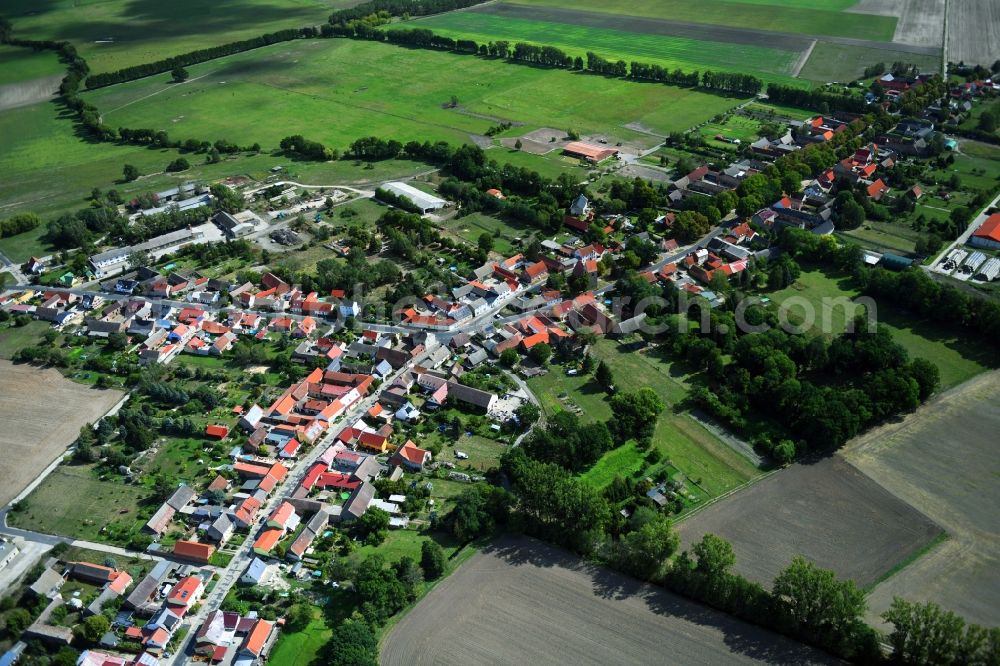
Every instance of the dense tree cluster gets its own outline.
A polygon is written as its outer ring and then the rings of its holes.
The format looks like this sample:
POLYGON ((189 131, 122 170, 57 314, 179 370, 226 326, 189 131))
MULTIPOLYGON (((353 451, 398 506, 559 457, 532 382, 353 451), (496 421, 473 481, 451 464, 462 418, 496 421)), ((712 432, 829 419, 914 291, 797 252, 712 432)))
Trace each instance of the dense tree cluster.
POLYGON ((292 135, 282 139, 279 145, 282 151, 289 155, 298 157, 302 159, 317 161, 327 161, 332 159, 336 159, 336 152, 329 149, 321 143, 306 139, 300 135, 292 135))
POLYGON ((782 85, 775 83, 769 83, 766 90, 768 98, 771 102, 778 104, 784 104, 826 113, 841 111, 862 114, 869 110, 863 97, 855 94, 837 94, 826 92, 819 88, 813 89, 782 85))
POLYGON ((35 214, 30 212, 26 212, 17 214, 0 222, 0 237, 7 237, 19 234, 34 229, 41 223, 41 219, 35 214))
POLYGON ((579 472, 589 467, 614 446, 611 433, 606 424, 602 422, 582 423, 574 413, 567 411, 560 411, 547 421, 545 428, 536 428, 521 444, 526 455, 541 462, 552 463, 570 471, 579 472))
POLYGON ((519 501, 516 515, 522 527, 529 533, 584 554, 591 552, 599 541, 610 519, 610 507, 604 498, 596 494, 573 474, 557 465, 532 459, 519 447, 505 454, 501 461, 501 469, 510 481, 519 501))

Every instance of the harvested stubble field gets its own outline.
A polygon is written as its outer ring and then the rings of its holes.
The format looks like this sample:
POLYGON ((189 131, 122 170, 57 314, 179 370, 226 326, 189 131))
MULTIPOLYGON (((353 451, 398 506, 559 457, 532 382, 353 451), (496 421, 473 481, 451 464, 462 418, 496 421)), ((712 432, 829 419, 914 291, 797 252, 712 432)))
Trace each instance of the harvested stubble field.
POLYGON ((123 395, 118 391, 93 389, 70 381, 54 370, 37 368, 29 365, 16 365, 8 361, 0 361, 0 423, 4 424, 0 432, 0 506, 4 506, 33 480, 72 443, 84 423, 94 421, 108 411, 123 395))
POLYGON ((834 570, 840 577, 853 579, 860 587, 871 584, 902 561, 916 553, 942 532, 938 525, 836 455, 811 464, 798 464, 777 473, 705 509, 682 522, 678 528, 684 546, 689 547, 709 532, 731 541, 737 558, 735 571, 768 586, 796 555, 801 555, 822 567, 834 570))
POLYGON ((671 663, 693 665, 749 663, 835 663, 825 655, 789 640, 609 570, 587 564, 568 553, 528 538, 505 538, 475 555, 435 588, 395 626, 382 645, 381 662, 385 666, 433 664, 638 664, 671 663))
POLYGON ((997 601, 1000 597, 1000 527, 995 516, 1000 502, 1000 459, 997 455, 996 436, 1000 428, 1000 408, 996 399, 1000 386, 1000 372, 989 372, 939 396, 901 422, 877 429, 849 444, 842 454, 862 471, 902 499, 931 517, 948 531, 949 539, 874 588, 869 598, 871 621, 887 608, 894 596, 936 602, 978 624, 996 627, 998 616, 997 601))

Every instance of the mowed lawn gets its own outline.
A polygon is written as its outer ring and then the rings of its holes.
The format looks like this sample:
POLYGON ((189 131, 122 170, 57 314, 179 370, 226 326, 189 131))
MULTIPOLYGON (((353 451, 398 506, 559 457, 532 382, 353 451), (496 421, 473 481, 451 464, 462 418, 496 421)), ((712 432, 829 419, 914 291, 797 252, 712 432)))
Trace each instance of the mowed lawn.
POLYGON ((702 23, 741 28, 770 30, 778 32, 841 36, 872 40, 891 41, 895 30, 896 18, 838 11, 854 3, 837 0, 830 2, 818 0, 766 1, 748 2, 736 0, 639 0, 522 0, 507 3, 533 6, 565 8, 631 16, 641 16, 696 23, 702 23))
POLYGON ((320 609, 312 608, 313 618, 305 628, 296 632, 281 632, 269 658, 271 662, 285 666, 308 666, 314 662, 320 650, 329 640, 332 634, 332 630, 327 624, 320 609))
POLYGON ((359 4, 348 0, 216 0, 210 3, 199 0, 171 0, 167 2, 139 2, 135 0, 108 0, 81 2, 77 0, 9 0, 3 4, 3 15, 14 24, 15 35, 20 38, 70 40, 87 60, 92 72, 104 72, 153 61, 188 52, 257 36, 261 34, 325 22, 334 8, 359 4))
MULTIPOLYGON (((940 372, 942 389, 953 387, 988 369, 1000 366, 1000 356, 991 350, 988 345, 980 344, 975 338, 933 322, 923 321, 887 303, 877 303, 877 321, 891 330, 895 339, 907 350, 911 357, 921 357, 936 363, 940 372)), ((815 315, 813 330, 833 336, 843 332, 847 320, 854 316, 841 302, 835 307, 823 307, 824 299, 855 298, 859 293, 850 286, 848 277, 818 270, 802 272, 796 283, 785 289, 769 294, 770 298, 779 305, 793 298, 788 304, 789 320, 796 323, 803 322, 804 304, 808 303, 815 315)), ((855 312, 862 313, 861 307, 857 307, 855 312)))
POLYGON ((752 46, 631 32, 609 28, 601 29, 563 23, 513 18, 477 12, 460 12, 440 15, 419 21, 419 25, 449 36, 472 39, 482 43, 502 38, 514 42, 521 41, 558 47, 575 57, 590 51, 612 60, 639 61, 660 64, 671 69, 680 67, 686 71, 708 67, 729 71, 758 72, 762 74, 789 74, 799 56, 798 52, 762 46, 752 46))
MULTIPOLYGON (((688 415, 674 412, 672 408, 688 394, 683 375, 674 367, 647 354, 622 348, 612 341, 601 338, 592 350, 593 358, 606 361, 623 390, 647 386, 658 392, 666 407, 658 421, 653 440, 655 445, 669 462, 713 497, 740 485, 761 473, 753 464, 722 442, 688 415)), ((529 380, 529 385, 549 414, 562 410, 576 411, 584 421, 610 419, 611 413, 606 395, 591 376, 567 376, 561 367, 553 367, 548 374, 529 380)), ((618 474, 628 476, 642 470, 641 453, 632 445, 625 445, 606 454, 583 478, 597 487, 604 487, 618 474)))
POLYGON ((472 134, 482 134, 500 118, 530 126, 572 127, 583 133, 602 133, 633 138, 622 126, 635 121, 662 134, 685 128, 734 106, 739 100, 690 90, 503 63, 493 60, 351 40, 303 40, 249 52, 188 68, 192 79, 181 85, 172 84, 167 74, 87 93, 86 99, 98 107, 108 125, 162 129, 177 138, 228 139, 244 145, 259 141, 266 149, 275 148, 283 137, 298 133, 343 151, 358 137, 373 135, 401 140, 445 140, 455 143, 467 142, 472 134), (444 108, 454 95, 461 108, 444 108))
POLYGON ((23 511, 9 516, 8 521, 15 526, 40 532, 68 536, 80 539, 100 542, 107 540, 100 535, 103 527, 114 524, 137 529, 141 526, 139 510, 146 493, 144 487, 115 482, 100 481, 95 475, 92 466, 60 465, 26 499, 27 506, 23 511))

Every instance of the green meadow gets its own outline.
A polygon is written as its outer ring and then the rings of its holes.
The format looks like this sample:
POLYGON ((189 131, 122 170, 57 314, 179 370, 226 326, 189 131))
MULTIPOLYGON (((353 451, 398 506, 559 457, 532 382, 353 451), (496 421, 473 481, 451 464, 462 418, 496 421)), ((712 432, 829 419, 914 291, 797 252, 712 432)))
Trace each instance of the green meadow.
POLYGON ((823 2, 816 0, 769 1, 761 0, 749 2, 737 0, 701 0, 695 3, 688 0, 527 0, 507 3, 601 12, 614 15, 639 16, 741 28, 769 30, 779 32, 839 36, 871 40, 892 41, 897 18, 839 11, 855 3, 842 0, 823 2))
POLYGON ((753 72, 771 80, 787 78, 778 75, 788 75, 799 56, 798 52, 779 49, 647 34, 608 29, 600 29, 562 23, 521 19, 476 12, 459 12, 440 15, 419 21, 419 25, 450 36, 472 39, 481 42, 503 39, 513 42, 524 41, 558 47, 574 56, 584 56, 588 50, 612 60, 640 61, 660 64, 670 69, 679 68, 688 71, 709 67, 729 71, 753 72))
POLYGON ((266 149, 274 148, 283 137, 298 133, 343 151, 357 137, 373 135, 401 140, 443 140, 462 144, 502 119, 531 126, 572 127, 583 133, 597 133, 649 142, 650 138, 621 127, 634 121, 662 133, 683 129, 737 104, 736 99, 668 86, 651 85, 563 71, 553 71, 440 52, 418 51, 386 44, 336 39, 286 43, 190 67, 191 80, 179 85, 171 83, 169 75, 156 76, 87 93, 86 98, 100 109, 106 123, 113 126, 144 127, 166 130, 174 138, 228 139, 244 145, 259 141, 266 149), (453 95, 460 108, 446 108, 453 95))
POLYGON ((65 73, 65 65, 61 64, 53 52, 37 52, 30 49, 9 46, 0 44, 0 86, 56 75, 61 75, 65 73))
POLYGON ((95 73, 110 71, 284 29, 324 23, 335 8, 358 4, 347 0, 199 0, 171 0, 160 2, 141 2, 133 0, 45 0, 7 0, 2 7, 2 14, 14 24, 15 36, 25 39, 67 40, 73 43, 95 73))

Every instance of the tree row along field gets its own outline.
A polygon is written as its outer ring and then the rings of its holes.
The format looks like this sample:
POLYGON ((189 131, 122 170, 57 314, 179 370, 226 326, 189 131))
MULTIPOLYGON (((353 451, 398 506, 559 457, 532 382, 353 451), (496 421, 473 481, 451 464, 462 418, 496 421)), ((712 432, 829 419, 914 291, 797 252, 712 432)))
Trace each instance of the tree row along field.
POLYGON ((219 0, 209 3, 198 0, 172 0, 168 2, 128 2, 121 0, 82 3, 69 0, 56 0, 42 3, 35 0, 11 0, 4 2, 0 12, 14 24, 19 38, 67 40, 75 45, 94 73, 111 71, 199 49, 257 36, 261 33, 318 24, 326 21, 332 10, 358 3, 351 0, 219 0))
POLYGON ((482 134, 495 122, 471 114, 479 114, 538 127, 573 128, 583 133, 605 133, 649 143, 656 139, 623 129, 623 125, 635 122, 663 133, 682 130, 735 105, 739 100, 685 89, 526 67, 444 53, 404 49, 389 45, 349 40, 324 40, 283 44, 190 67, 191 80, 176 86, 165 76, 157 76, 88 93, 85 97, 100 109, 105 122, 113 126, 160 128, 179 138, 226 139, 240 143, 260 142, 263 146, 276 146, 282 137, 298 133, 341 150, 359 137, 372 135, 400 140, 467 142, 470 134, 482 134), (445 108, 453 95, 462 109, 445 108))
POLYGON ((625 31, 611 28, 598 28, 554 22, 513 18, 480 12, 469 11, 442 15, 422 20, 414 24, 454 38, 472 39, 481 43, 501 39, 513 42, 522 41, 555 46, 569 53, 594 52, 610 60, 635 60, 661 65, 670 69, 680 68, 685 71, 711 69, 757 74, 765 80, 787 83, 793 80, 790 76, 793 66, 800 55, 800 51, 749 45, 625 31))
POLYGON ((843 1, 832 3, 806 0, 790 3, 773 0, 769 2, 748 2, 736 0, 622 0, 522 0, 508 3, 518 5, 566 8, 585 11, 594 11, 614 15, 666 18, 678 21, 812 35, 838 36, 881 41, 892 41, 897 18, 837 11, 848 7, 843 1))

